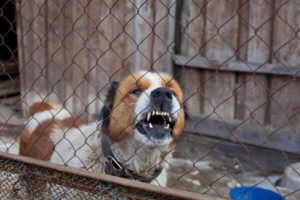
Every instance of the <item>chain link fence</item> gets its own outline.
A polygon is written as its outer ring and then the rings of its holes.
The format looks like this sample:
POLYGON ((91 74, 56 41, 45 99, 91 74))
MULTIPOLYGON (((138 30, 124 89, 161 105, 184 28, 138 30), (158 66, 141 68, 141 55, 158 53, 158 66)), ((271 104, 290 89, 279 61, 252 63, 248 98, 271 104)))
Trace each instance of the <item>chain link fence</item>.
MULTIPOLYGON (((300 181, 299 169, 295 163, 299 162, 300 122, 300 84, 299 80, 300 64, 300 27, 299 20, 300 2, 296 0, 187 0, 140 0, 124 1, 86 0, 80 1, 58 0, 2 0, 0 11, 0 151, 8 153, 19 154, 19 138, 23 128, 31 122, 28 120, 30 107, 34 102, 41 101, 60 105, 70 113, 73 113, 86 123, 92 123, 99 114, 112 81, 121 81, 127 76, 142 70, 146 73, 167 72, 177 80, 183 91, 187 117, 185 127, 171 159, 167 161, 169 167, 167 171, 167 187, 203 194, 202 199, 229 198, 229 190, 235 187, 247 185, 264 187, 279 193, 288 200, 299 199, 300 181)), ((2 183, 0 189, 2 198, 25 198, 32 199, 30 195, 41 194, 26 186, 25 174, 32 174, 37 182, 48 182, 40 187, 45 199, 53 199, 86 197, 92 199, 100 196, 110 199, 122 199, 124 195, 130 199, 146 199, 183 198, 187 197, 158 193, 140 188, 135 191, 130 190, 125 186, 106 182, 103 186, 111 187, 107 191, 97 187, 103 183, 91 177, 84 177, 76 171, 71 175, 42 166, 33 166, 15 157, 1 156, 0 170, 2 183)))
POLYGON ((1 153, 1 182, 1 199, 179 199, 197 199, 201 198, 206 199, 206 197, 192 193, 179 191, 179 190, 159 188, 151 185, 150 187, 147 185, 125 180, 102 176, 97 176, 97 174, 90 174, 80 170, 68 169, 67 167, 54 165, 44 162, 39 162, 29 159, 27 159, 1 153))

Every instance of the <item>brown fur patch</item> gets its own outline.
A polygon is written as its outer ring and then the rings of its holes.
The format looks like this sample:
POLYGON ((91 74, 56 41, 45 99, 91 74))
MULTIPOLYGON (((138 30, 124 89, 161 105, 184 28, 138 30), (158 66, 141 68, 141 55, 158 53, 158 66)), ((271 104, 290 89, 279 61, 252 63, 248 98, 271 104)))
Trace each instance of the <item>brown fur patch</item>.
POLYGON ((179 85, 176 80, 169 75, 164 73, 162 74, 161 75, 161 79, 162 77, 161 83, 162 87, 167 87, 173 91, 176 95, 178 99, 180 104, 184 103, 183 102, 183 93, 179 85))
POLYGON ((110 116, 109 131, 111 139, 115 141, 121 140, 121 139, 129 134, 132 134, 134 118, 135 118, 135 112, 134 114, 135 105, 139 97, 133 94, 130 94, 130 90, 131 91, 138 88, 145 90, 150 86, 151 82, 146 78, 141 75, 143 74, 133 74, 135 75, 130 75, 121 82, 116 92, 113 107, 112 112, 110 116))
POLYGON ((73 116, 66 118, 62 120, 52 119, 48 119, 41 122, 40 123, 38 127, 31 133, 28 132, 28 129, 25 128, 22 132, 20 138, 20 143, 19 154, 25 156, 27 156, 39 159, 48 161, 50 160, 55 146, 51 140, 49 136, 50 136, 55 125, 59 126, 60 128, 64 128, 79 127, 79 126, 84 124, 83 120, 73 115, 73 116))
POLYGON ((163 87, 167 87, 173 91, 176 95, 177 98, 180 104, 181 108, 178 112, 178 116, 173 132, 174 132, 173 139, 170 145, 170 148, 175 148, 177 139, 178 139, 182 132, 184 127, 185 122, 185 118, 183 106, 183 93, 179 85, 176 80, 167 74, 163 73, 165 74, 161 74, 162 79, 162 83, 161 83, 163 87))
POLYGON ((21 133, 20 144, 20 152, 19 150, 20 155, 27 156, 43 160, 50 160, 52 153, 54 149, 54 145, 49 137, 55 124, 50 120, 44 120, 46 121, 41 122, 39 126, 30 134, 26 129, 21 133))
POLYGON ((52 104, 45 102, 37 102, 33 104, 30 108, 30 110, 29 115, 31 116, 36 113, 42 112, 43 111, 52 109, 57 108, 61 107, 60 106, 52 104))
POLYGON ((59 125, 64 128, 70 128, 74 127, 77 128, 84 124, 85 124, 83 120, 80 118, 74 115, 71 116, 71 117, 61 120, 55 120, 55 123, 59 125))
POLYGON ((179 112, 178 110, 178 117, 176 123, 174 127, 173 133, 173 137, 172 141, 170 145, 170 148, 175 148, 176 144, 177 141, 183 130, 185 122, 184 110, 182 109, 181 108, 179 112))

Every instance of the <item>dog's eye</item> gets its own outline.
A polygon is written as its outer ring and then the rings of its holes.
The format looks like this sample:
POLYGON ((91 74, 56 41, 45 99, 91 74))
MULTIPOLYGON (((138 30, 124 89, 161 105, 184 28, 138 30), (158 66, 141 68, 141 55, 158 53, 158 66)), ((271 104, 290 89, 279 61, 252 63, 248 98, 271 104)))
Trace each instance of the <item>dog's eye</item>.
POLYGON ((138 88, 133 90, 129 93, 133 94, 138 95, 142 93, 142 89, 138 88))

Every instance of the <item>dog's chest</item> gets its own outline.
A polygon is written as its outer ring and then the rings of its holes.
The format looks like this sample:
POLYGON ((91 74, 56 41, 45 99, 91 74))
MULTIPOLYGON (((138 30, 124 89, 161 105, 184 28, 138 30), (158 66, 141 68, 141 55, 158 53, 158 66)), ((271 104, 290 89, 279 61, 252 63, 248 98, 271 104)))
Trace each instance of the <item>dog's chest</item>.
MULTIPOLYGON (((90 171, 101 173, 105 173, 105 158, 103 155, 103 149, 101 145, 101 139, 102 135, 97 128, 96 124, 93 125, 83 126, 78 129, 71 130, 64 133, 62 130, 58 129, 51 136, 52 141, 56 144, 54 153, 51 158, 51 162, 62 164, 72 167, 86 169, 90 171)), ((164 167, 164 163, 160 149, 156 148, 148 148, 139 145, 133 141, 128 140, 123 142, 113 143, 110 148, 117 159, 127 168, 142 176, 151 176, 157 166, 164 167)))

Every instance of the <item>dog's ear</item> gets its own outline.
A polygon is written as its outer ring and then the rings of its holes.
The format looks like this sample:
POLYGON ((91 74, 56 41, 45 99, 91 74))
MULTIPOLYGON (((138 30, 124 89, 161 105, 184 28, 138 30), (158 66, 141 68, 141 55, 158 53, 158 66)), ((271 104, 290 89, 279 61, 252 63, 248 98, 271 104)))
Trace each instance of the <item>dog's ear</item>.
POLYGON ((114 80, 111 84, 107 94, 106 99, 102 108, 99 116, 95 118, 99 121, 102 121, 102 129, 105 134, 108 134, 108 127, 110 120, 110 115, 112 110, 115 97, 116 92, 119 85, 119 82, 115 81, 114 80))

